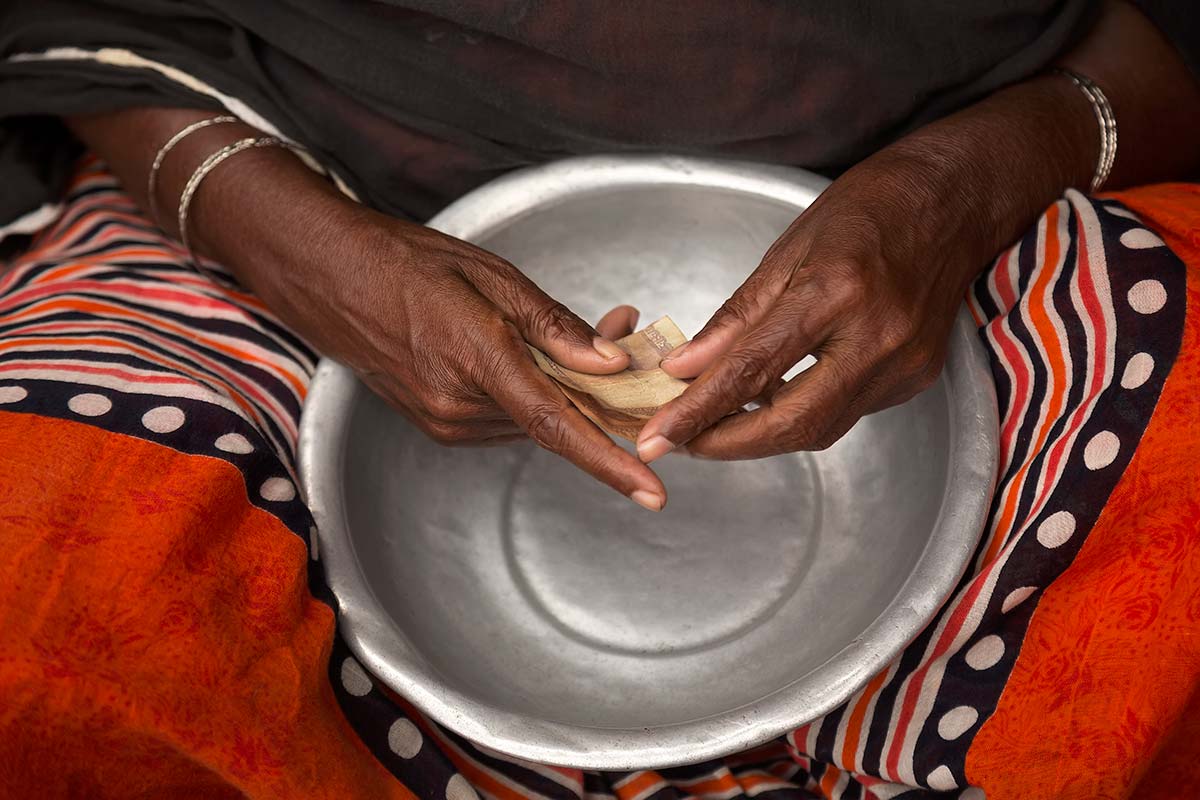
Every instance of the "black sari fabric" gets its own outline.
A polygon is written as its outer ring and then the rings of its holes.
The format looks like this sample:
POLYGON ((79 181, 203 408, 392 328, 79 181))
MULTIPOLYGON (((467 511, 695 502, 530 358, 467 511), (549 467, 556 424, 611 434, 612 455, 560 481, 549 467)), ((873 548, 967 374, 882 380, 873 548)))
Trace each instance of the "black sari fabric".
POLYGON ((983 4, 948 0, 823 0, 698 0, 682 3, 653 0, 510 2, 498 0, 200 0, 194 3, 169 0, 0 0, 0 227, 54 198, 76 148, 56 116, 148 105, 227 109, 305 144, 365 202, 393 214, 423 220, 468 189, 515 167, 580 153, 663 150, 785 163, 833 173, 907 132, 999 87, 1036 73, 1086 31, 1096 11, 1090 0, 1000 0, 983 4))

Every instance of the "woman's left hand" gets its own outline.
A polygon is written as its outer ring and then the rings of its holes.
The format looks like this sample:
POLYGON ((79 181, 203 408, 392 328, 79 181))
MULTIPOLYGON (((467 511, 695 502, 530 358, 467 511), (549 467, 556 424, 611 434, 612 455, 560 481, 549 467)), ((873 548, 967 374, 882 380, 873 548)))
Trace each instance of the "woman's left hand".
POLYGON ((863 415, 905 401, 929 386, 940 373, 951 326, 970 281, 984 265, 990 221, 973 210, 956 181, 952 158, 936 165, 902 152, 885 150, 840 177, 775 242, 755 271, 694 339, 663 362, 662 369, 679 378, 696 378, 689 388, 647 423, 637 443, 640 456, 648 462, 681 445, 697 455, 725 459, 757 458, 791 451, 824 449, 836 441, 863 415), (809 353, 817 358, 815 365, 781 386, 780 377, 809 353), (762 406, 747 413, 726 416, 754 399, 762 406))
MULTIPOLYGON (((953 319, 972 278, 1069 187, 1088 187, 1100 156, 1100 130, 1091 103, 1066 76, 1048 73, 1011 85, 888 146, 839 177, 771 248, 756 271, 686 348, 662 365, 669 374, 696 381, 644 425, 637 445, 645 462, 683 444, 696 454, 719 458, 748 458, 830 446, 864 414, 901 402, 931 384, 941 368, 953 319), (815 365, 780 388, 780 377, 808 353, 817 357, 815 365), (748 413, 726 416, 753 399, 763 407, 748 413)), ((1105 2, 1091 31, 1057 63, 1095 80, 1110 98, 1121 130, 1119 151, 1106 187, 1113 188, 1192 174, 1200 161, 1200 146, 1192 133, 1200 123, 1200 85, 1173 46, 1133 3, 1105 2)))

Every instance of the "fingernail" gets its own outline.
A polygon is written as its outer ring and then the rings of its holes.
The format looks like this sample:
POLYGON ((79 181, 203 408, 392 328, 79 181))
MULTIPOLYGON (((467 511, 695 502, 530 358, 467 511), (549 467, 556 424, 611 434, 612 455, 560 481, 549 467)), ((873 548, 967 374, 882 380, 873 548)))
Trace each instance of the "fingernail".
POLYGON ((686 342, 671 351, 662 359, 663 362, 671 360, 676 358, 683 354, 683 353, 689 346, 690 342, 686 342))
POLYGON ((623 350, 614 343, 602 337, 595 337, 593 341, 593 346, 596 351, 607 360, 623 357, 627 355, 623 350))
POLYGON ((656 512, 661 511, 664 505, 664 500, 661 495, 647 490, 638 489, 631 493, 631 499, 635 502, 648 510, 656 512))
POLYGON ((654 435, 645 441, 638 443, 637 448, 639 458, 645 463, 649 463, 659 458, 675 449, 675 446, 665 437, 661 435, 654 435))

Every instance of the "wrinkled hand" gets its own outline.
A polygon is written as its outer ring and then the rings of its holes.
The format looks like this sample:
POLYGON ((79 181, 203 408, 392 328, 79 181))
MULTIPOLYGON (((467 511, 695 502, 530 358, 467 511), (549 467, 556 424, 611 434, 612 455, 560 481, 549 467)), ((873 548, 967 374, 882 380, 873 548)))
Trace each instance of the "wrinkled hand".
POLYGON ((530 357, 526 341, 573 370, 599 374, 614 373, 628 366, 627 354, 545 293, 510 263, 475 246, 432 230, 371 213, 369 230, 350 233, 340 251, 345 274, 311 289, 308 331, 319 330, 317 346, 352 367, 364 382, 437 442, 449 445, 505 443, 527 436, 649 509, 658 510, 665 503, 666 491, 658 477, 643 463, 619 447, 577 411, 530 357))
POLYGON ((951 325, 970 279, 982 265, 973 253, 972 228, 943 218, 951 191, 928 183, 908 161, 881 157, 865 162, 834 182, 770 248, 760 265, 695 338, 663 361, 662 368, 678 378, 696 378, 689 388, 646 423, 638 442, 639 455, 648 462, 683 444, 696 455, 725 459, 756 458, 786 452, 827 448, 849 430, 861 416, 907 400, 933 383, 942 366, 951 325), (816 364, 782 386, 781 376, 809 353, 817 358, 816 364), (726 417, 728 413, 756 399, 762 405, 754 411, 726 417))

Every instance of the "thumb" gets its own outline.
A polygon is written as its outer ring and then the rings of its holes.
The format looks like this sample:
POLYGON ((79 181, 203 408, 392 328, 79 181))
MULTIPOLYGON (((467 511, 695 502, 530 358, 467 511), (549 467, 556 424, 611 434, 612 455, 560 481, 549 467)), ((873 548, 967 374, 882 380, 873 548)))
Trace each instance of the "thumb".
POLYGON ((698 376, 764 318, 788 284, 788 271, 772 268, 768 258, 717 311, 694 338, 673 351, 661 362, 660 367, 672 377, 688 379, 698 376))
POLYGON ((625 369, 629 363, 629 356, 609 339, 603 336, 571 311, 545 293, 531 280, 514 267, 508 265, 503 269, 495 271, 489 280, 475 281, 477 289, 497 306, 516 328, 527 342, 543 352, 560 365, 576 371, 594 374, 611 374, 625 369))

